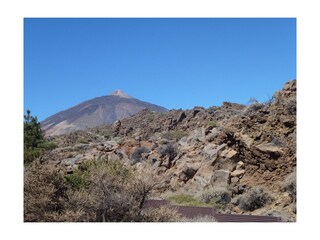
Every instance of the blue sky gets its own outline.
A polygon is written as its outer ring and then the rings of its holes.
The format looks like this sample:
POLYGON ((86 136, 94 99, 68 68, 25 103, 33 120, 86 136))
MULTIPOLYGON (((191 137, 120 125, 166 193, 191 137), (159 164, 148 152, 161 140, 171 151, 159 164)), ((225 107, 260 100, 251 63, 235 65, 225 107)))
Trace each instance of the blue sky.
POLYGON ((264 102, 287 81, 296 78, 296 19, 291 18, 249 19, 206 18, 174 19, 59 19, 29 19, 24 19, 24 110, 30 109, 41 121, 53 114, 95 97, 106 95, 117 89, 121 89, 128 94, 141 100, 150 102, 171 109, 190 109, 196 106, 208 107, 221 105, 223 101, 228 101, 246 104, 251 97, 264 102))

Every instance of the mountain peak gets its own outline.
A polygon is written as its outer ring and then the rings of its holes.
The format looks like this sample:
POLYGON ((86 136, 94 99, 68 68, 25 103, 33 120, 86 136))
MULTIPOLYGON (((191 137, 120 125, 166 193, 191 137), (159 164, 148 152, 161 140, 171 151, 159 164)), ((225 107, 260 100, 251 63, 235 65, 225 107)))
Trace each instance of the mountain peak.
POLYGON ((125 93, 121 90, 116 90, 110 94, 112 96, 116 96, 124 98, 134 98, 125 93))

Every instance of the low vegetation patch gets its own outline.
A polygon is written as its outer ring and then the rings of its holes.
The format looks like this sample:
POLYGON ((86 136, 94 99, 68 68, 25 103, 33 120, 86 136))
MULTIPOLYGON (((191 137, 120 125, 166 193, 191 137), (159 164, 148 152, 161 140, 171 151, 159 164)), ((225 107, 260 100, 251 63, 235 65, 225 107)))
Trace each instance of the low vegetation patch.
POLYGON ((269 202, 271 201, 271 197, 270 196, 263 188, 259 187, 256 187, 249 190, 249 191, 241 195, 238 200, 239 207, 244 210, 248 211, 252 211, 260 208, 264 206, 269 202))
POLYGON ((169 131, 162 134, 162 138, 164 138, 170 140, 178 141, 183 137, 188 135, 189 134, 185 131, 179 130, 175 131, 169 131))
POLYGON ((151 208, 144 211, 143 216, 145 221, 148 222, 176 222, 181 221, 181 214, 177 212, 177 210, 172 207, 160 206, 162 207, 155 208, 151 208))
POLYGON ((135 150, 132 155, 133 160, 136 162, 140 162, 142 157, 143 152, 144 153, 148 153, 151 151, 148 148, 144 147, 139 147, 136 149, 135 150))
MULTIPOLYGON (((52 165, 45 164, 41 164, 37 161, 33 162, 30 166, 26 167, 24 179, 24 220, 27 222, 79 222, 83 221, 90 222, 130 222, 149 221, 158 220, 149 215, 145 216, 142 212, 142 208, 144 203, 154 186, 154 182, 143 180, 147 178, 142 176, 138 176, 133 173, 133 169, 125 165, 119 161, 103 160, 93 161, 93 160, 80 166, 73 174, 69 175, 63 170, 52 165)), ((166 213, 164 212, 161 219, 171 219, 170 215, 166 218, 166 213)))
POLYGON ((296 175, 294 171, 293 173, 289 174, 286 178, 283 184, 283 187, 285 191, 289 193, 289 195, 294 203, 295 201, 296 203, 296 175))
POLYGON ((161 157, 168 157, 170 161, 171 160, 172 160, 177 156, 178 152, 177 148, 174 145, 170 144, 166 144, 161 146, 158 148, 158 153, 159 153, 161 157))
POLYGON ((220 204, 224 205, 230 203, 231 199, 231 192, 227 190, 223 189, 215 189, 213 190, 204 192, 200 197, 201 200, 205 203, 209 203, 220 204))
POLYGON ((217 127, 217 125, 216 121, 209 121, 207 124, 208 126, 213 127, 217 127))
POLYGON ((191 195, 185 194, 180 194, 176 195, 173 195, 168 198, 173 204, 177 205, 186 206, 205 207, 211 207, 220 209, 224 209, 225 208, 223 205, 223 204, 218 203, 212 199, 209 200, 211 201, 204 202, 203 199, 195 197, 191 195))

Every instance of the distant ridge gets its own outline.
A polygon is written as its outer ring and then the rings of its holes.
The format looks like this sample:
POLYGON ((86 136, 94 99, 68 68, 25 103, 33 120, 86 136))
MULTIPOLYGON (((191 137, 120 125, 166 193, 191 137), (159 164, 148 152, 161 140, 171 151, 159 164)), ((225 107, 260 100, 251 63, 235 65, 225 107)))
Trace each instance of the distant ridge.
POLYGON ((142 101, 133 97, 132 97, 120 90, 116 90, 109 95, 95 98, 83 102, 75 106, 55 114, 41 122, 41 126, 47 136, 51 136, 64 134, 72 132, 72 131, 81 130, 98 126, 105 124, 110 124, 117 120, 120 120, 133 115, 138 112, 144 109, 148 109, 152 111, 161 112, 167 111, 166 108, 142 101))

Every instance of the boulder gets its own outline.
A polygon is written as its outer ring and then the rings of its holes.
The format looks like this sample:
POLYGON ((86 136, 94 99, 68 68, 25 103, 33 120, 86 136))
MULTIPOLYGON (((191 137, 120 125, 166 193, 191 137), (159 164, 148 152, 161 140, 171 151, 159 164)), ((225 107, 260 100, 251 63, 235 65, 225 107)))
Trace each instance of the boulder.
POLYGON ((219 135, 219 130, 218 132, 217 128, 213 128, 207 135, 206 137, 206 141, 211 142, 219 135))
POLYGON ((232 177, 231 180, 231 184, 235 184, 239 182, 239 178, 237 177, 232 177))
POLYGON ((283 154, 283 150, 278 146, 277 147, 274 143, 270 142, 271 143, 263 143, 256 146, 256 148, 260 151, 264 153, 271 154, 281 155, 283 154))
POLYGON ((81 154, 77 155, 76 157, 64 159, 61 162, 62 164, 66 166, 71 166, 77 164, 83 159, 83 155, 81 154))
POLYGON ((228 188, 230 180, 230 172, 227 170, 215 170, 213 174, 211 179, 211 183, 214 188, 228 188))
POLYGON ((206 145, 205 146, 203 149, 203 154, 208 156, 211 157, 217 153, 216 148, 217 146, 214 144, 210 143, 206 145))
POLYGON ((232 177, 236 177, 239 178, 243 176, 245 172, 245 170, 241 169, 243 170, 234 170, 231 174, 232 177))
POLYGON ((244 169, 244 162, 240 161, 237 163, 236 170, 239 170, 244 169))
POLYGON ((241 133, 240 138, 247 148, 250 148, 251 146, 254 142, 254 140, 246 134, 242 134, 241 133))
POLYGON ((202 153, 206 161, 210 161, 212 164, 213 165, 215 161, 216 161, 218 156, 220 156, 221 152, 224 150, 227 145, 225 144, 224 144, 217 146, 215 144, 209 143, 203 149, 203 153, 202 153))
POLYGON ((195 129, 187 138, 187 144, 191 146, 192 146, 198 143, 199 142, 205 141, 204 134, 202 130, 203 129, 195 129))
POLYGON ((179 175, 179 180, 183 181, 185 182, 194 177, 194 176, 200 167, 201 164, 199 163, 187 163, 183 166, 182 170, 179 175))
POLYGON ((185 112, 183 112, 185 111, 181 112, 178 116, 176 120, 177 123, 181 122, 187 117, 185 112))
POLYGON ((192 180, 192 184, 196 185, 196 187, 201 189, 210 187, 211 185, 211 180, 214 172, 213 171, 213 167, 211 166, 202 165, 198 170, 196 174, 194 176, 192 180))
POLYGON ((229 159, 234 159, 237 155, 238 154, 237 151, 236 151, 232 149, 227 149, 223 151, 222 151, 220 155, 222 157, 229 159))

